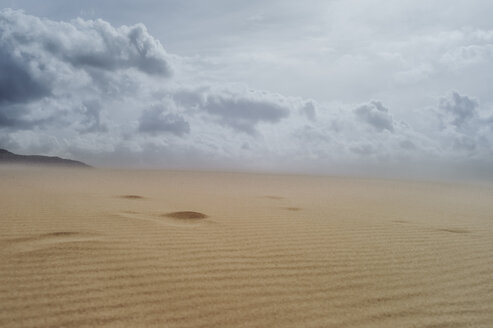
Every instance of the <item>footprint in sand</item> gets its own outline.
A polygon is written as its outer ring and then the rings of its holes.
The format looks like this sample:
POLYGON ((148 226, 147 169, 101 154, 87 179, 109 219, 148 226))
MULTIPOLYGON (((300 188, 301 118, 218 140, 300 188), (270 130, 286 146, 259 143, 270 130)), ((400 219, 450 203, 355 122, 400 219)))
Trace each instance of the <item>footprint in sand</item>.
POLYGON ((208 215, 199 212, 191 211, 183 211, 171 212, 155 215, 135 212, 133 211, 128 211, 120 213, 119 212, 119 216, 128 218, 135 219, 150 221, 161 224, 176 226, 194 226, 199 225, 203 223, 211 223, 214 221, 206 220, 208 217, 208 215))
POLYGON ((270 199, 275 200, 280 200, 284 199, 284 197, 271 195, 265 195, 267 196, 262 196, 262 198, 270 199))
POLYGON ((454 228, 444 228, 442 229, 436 229, 436 231, 446 232, 458 234, 464 234, 472 232, 466 229, 454 228))
POLYGON ((284 209, 290 211, 301 211, 301 208, 297 207, 286 207, 282 209, 284 209))
POLYGON ((208 217, 207 215, 199 212, 189 211, 179 211, 177 212, 172 212, 164 214, 162 216, 171 218, 175 219, 186 220, 197 220, 204 219, 208 217))
POLYGON ((127 195, 123 195, 117 196, 120 198, 134 200, 143 199, 145 198, 139 195, 129 194, 127 195))
POLYGON ((166 213, 161 215, 162 218, 166 219, 167 223, 172 225, 187 226, 194 226, 201 225, 204 223, 209 224, 215 222, 210 220, 206 220, 209 216, 205 214, 200 212, 190 211, 179 211, 175 212, 166 213))

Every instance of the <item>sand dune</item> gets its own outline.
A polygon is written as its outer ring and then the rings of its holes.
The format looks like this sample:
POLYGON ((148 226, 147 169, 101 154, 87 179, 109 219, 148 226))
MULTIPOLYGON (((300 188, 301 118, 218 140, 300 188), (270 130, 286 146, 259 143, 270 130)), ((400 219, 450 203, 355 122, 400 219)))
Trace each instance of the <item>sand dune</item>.
POLYGON ((1 167, 0 175, 0 327, 7 327, 430 327, 493 327, 493 185, 481 185, 319 177, 183 172, 11 168, 1 167))

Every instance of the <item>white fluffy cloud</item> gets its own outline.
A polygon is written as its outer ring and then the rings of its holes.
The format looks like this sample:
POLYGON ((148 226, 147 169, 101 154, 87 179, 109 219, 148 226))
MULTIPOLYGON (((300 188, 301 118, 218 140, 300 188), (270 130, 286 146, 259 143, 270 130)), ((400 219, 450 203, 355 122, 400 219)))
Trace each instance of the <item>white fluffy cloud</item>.
MULTIPOLYGON (((455 91, 435 97, 428 106, 414 109, 421 119, 409 122, 384 101, 374 100, 363 103, 323 102, 249 88, 245 85, 220 82, 202 75, 202 58, 190 59, 168 53, 157 39, 150 35, 143 24, 115 27, 105 21, 76 19, 68 22, 60 22, 28 15, 20 11, 2 10, 0 14, 0 146, 24 153, 39 152, 77 158, 98 165, 118 165, 152 167, 225 168, 316 171, 327 173, 368 170, 373 167, 426 166, 451 162, 461 165, 473 162, 485 167, 493 162, 492 108, 482 107, 480 101, 455 91)), ((487 33, 475 36, 484 43, 482 48, 470 48, 442 57, 441 61, 450 65, 464 62, 457 57, 466 57, 473 61, 485 60, 490 54, 487 43, 493 40, 487 33)), ((401 79, 418 79, 436 69, 434 65, 416 67, 416 72, 401 73, 401 79)))

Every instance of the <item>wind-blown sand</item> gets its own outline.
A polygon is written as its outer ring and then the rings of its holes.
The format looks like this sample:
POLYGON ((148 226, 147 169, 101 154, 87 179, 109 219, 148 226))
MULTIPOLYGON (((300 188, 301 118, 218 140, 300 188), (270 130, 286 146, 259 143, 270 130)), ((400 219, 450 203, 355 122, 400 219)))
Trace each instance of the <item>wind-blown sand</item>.
POLYGON ((340 178, 184 172, 36 169, 0 167, 0 327, 81 327, 98 326, 123 327, 338 327, 493 327, 493 187, 487 184, 477 185, 340 178))

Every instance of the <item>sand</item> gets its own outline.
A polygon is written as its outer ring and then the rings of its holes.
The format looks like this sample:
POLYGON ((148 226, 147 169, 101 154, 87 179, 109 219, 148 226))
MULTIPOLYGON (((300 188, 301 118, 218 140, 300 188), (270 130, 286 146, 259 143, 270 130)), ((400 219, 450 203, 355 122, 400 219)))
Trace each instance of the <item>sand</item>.
POLYGON ((493 327, 493 186, 489 184, 441 183, 349 178, 186 172, 50 169, 0 167, 0 327, 423 327, 493 327))

